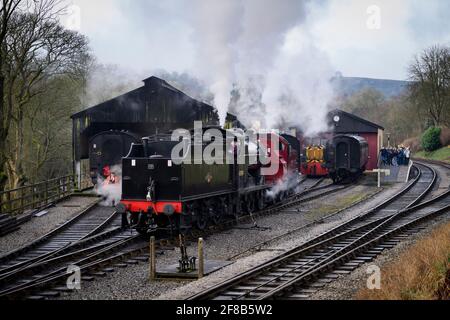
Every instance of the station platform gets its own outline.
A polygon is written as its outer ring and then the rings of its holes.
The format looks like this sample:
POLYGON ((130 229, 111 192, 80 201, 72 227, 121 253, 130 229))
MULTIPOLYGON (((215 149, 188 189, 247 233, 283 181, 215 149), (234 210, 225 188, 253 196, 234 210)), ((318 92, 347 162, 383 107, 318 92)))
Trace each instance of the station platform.
POLYGON ((382 165, 380 169, 385 170, 390 170, 390 175, 382 174, 382 183, 406 183, 407 181, 410 166, 394 166, 382 165))

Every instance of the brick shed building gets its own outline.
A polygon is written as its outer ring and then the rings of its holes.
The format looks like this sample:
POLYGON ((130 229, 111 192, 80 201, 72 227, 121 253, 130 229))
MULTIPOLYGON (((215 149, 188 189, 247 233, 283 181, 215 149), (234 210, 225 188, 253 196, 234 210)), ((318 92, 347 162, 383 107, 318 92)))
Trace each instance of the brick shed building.
POLYGON ((330 127, 333 128, 334 135, 341 134, 351 134, 363 137, 369 143, 369 162, 367 168, 368 172, 378 168, 378 159, 382 146, 383 148, 384 131, 383 127, 350 113, 337 109, 330 112, 328 119, 330 127))

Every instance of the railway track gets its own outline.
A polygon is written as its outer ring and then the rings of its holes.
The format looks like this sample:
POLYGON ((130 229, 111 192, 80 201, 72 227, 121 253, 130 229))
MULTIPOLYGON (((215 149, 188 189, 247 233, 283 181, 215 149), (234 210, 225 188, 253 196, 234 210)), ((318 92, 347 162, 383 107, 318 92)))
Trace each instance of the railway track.
MULTIPOLYGON (((68 252, 62 253, 57 256, 14 271, 0 277, 0 299, 24 298, 33 293, 41 290, 40 294, 40 298, 57 296, 61 288, 65 291, 67 287, 61 287, 53 291, 41 291, 55 283, 63 284, 63 281, 67 279, 67 271, 69 266, 76 266, 81 268, 85 268, 89 265, 102 259, 119 255, 124 255, 130 250, 139 246, 139 235, 134 231, 118 229, 111 230, 85 240, 79 243, 68 252)), ((140 248, 144 248, 144 243, 140 241, 140 248)), ((85 280, 90 281, 89 276, 85 280)))
MULTIPOLYGON (((24 262, 20 262, 0 270, 0 299, 26 298, 41 299, 58 296, 62 292, 68 290, 64 283, 67 278, 67 266, 76 265, 84 274, 103 275, 108 272, 112 272, 115 267, 123 268, 127 265, 147 260, 148 243, 139 238, 136 233, 117 227, 105 232, 94 235, 100 229, 95 227, 95 231, 87 233, 77 241, 67 242, 49 253, 30 258, 24 262), (104 267, 111 264, 113 267, 104 267), (44 290, 54 287, 48 291, 44 290)), ((300 184, 297 194, 285 200, 283 204, 273 206, 253 215, 259 215, 268 214, 286 207, 291 206, 340 190, 345 187, 328 184, 321 186, 325 179, 314 180, 305 178, 300 184)), ((160 238, 157 245, 163 250, 174 250, 176 246, 170 238, 160 238)), ((52 236, 40 238, 32 248, 24 248, 21 252, 34 252, 34 248, 38 248, 40 244, 49 242, 52 236)), ((68 225, 75 226, 82 221, 75 217, 68 225)), ((242 222, 251 216, 239 217, 238 222, 242 222)), ((19 255, 18 251, 8 257, 15 257, 19 255)), ((111 216, 111 219, 121 220, 120 218, 111 216)), ((190 238, 195 239, 195 232, 190 238)), ((88 281, 94 278, 87 276, 88 281)), ((51 233, 53 235, 58 234, 56 231, 51 233)), ((66 225, 62 230, 68 230, 66 225)), ((108 217, 106 221, 111 224, 108 217)))
POLYGON ((326 179, 313 180, 315 179, 307 179, 308 182, 301 185, 297 192, 297 193, 286 199, 282 203, 271 206, 255 214, 258 215, 271 214, 278 211, 296 206, 302 203, 312 201, 324 196, 344 190, 350 187, 350 185, 336 185, 332 183, 326 183, 325 185, 321 186, 326 179))
POLYGON ((433 160, 429 159, 415 158, 412 160, 424 163, 432 164, 437 165, 444 167, 448 169, 450 169, 450 163, 445 162, 441 161, 433 160))
POLYGON ((30 244, 24 247, 0 257, 0 278, 5 275, 11 272, 53 257, 63 252, 72 245, 90 237, 100 232, 109 226, 114 226, 118 220, 113 208, 102 207, 98 206, 98 201, 67 222, 30 244))
POLYGON ((449 192, 427 202, 420 203, 433 187, 437 177, 434 169, 421 163, 415 165, 416 177, 400 192, 369 211, 329 231, 286 253, 242 274, 194 296, 189 300, 215 300, 294 299, 305 299, 319 287, 338 278, 340 274, 349 273, 361 265, 372 260, 385 249, 391 248, 411 233, 417 231, 416 227, 419 223, 443 213, 448 212, 450 203, 449 192))

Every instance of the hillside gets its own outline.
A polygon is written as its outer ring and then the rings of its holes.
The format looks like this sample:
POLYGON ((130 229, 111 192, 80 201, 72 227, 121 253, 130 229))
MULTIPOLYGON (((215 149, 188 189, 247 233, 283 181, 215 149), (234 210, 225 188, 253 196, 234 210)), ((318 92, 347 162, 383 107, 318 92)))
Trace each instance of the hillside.
POLYGON ((399 95, 407 88, 408 82, 406 81, 391 80, 381 79, 361 78, 355 77, 344 77, 339 74, 332 79, 332 83, 338 95, 343 96, 349 96, 357 92, 367 88, 371 88, 379 91, 384 94, 386 98, 390 98, 399 95))

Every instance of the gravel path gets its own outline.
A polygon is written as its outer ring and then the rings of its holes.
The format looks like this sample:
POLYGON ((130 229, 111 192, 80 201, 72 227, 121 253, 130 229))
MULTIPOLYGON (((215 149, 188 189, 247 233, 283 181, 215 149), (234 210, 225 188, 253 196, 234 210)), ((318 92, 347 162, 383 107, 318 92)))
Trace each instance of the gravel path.
MULTIPOLYGON (((231 265, 199 281, 194 282, 148 281, 148 264, 143 263, 135 266, 130 266, 122 270, 118 270, 104 278, 98 278, 93 282, 82 283, 82 290, 60 297, 64 299, 86 300, 105 299, 141 300, 150 299, 184 299, 204 289, 243 272, 276 256, 281 252, 295 247, 309 239, 367 210, 399 190, 403 185, 396 185, 379 193, 375 187, 368 185, 358 185, 336 194, 330 195, 324 200, 315 201, 302 206, 300 212, 289 211, 274 215, 258 218, 257 223, 260 229, 246 229, 242 226, 223 232, 215 234, 205 240, 205 251, 207 259, 224 261, 257 244, 303 226, 308 226, 301 230, 269 244, 263 251, 245 255, 231 265), (365 197, 369 197, 376 193, 376 196, 336 215, 322 223, 310 224, 342 208, 337 205, 342 204, 345 208, 354 201, 365 197)), ((163 256, 158 257, 158 266, 165 266, 177 263, 179 256, 178 251, 166 251, 163 256)), ((195 255, 197 250, 196 245, 188 247, 188 254, 195 255)))
POLYGON ((97 201, 97 198, 85 197, 71 197, 66 200, 59 203, 55 206, 46 210, 48 213, 41 217, 35 217, 30 221, 22 225, 20 229, 6 236, 0 238, 0 256, 27 245, 36 239, 41 237, 72 218, 90 205, 97 201))

